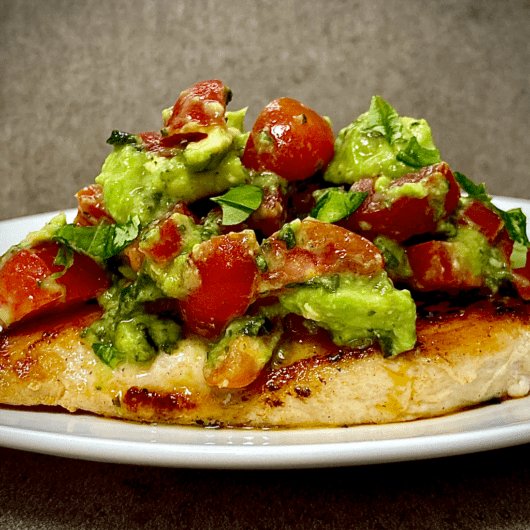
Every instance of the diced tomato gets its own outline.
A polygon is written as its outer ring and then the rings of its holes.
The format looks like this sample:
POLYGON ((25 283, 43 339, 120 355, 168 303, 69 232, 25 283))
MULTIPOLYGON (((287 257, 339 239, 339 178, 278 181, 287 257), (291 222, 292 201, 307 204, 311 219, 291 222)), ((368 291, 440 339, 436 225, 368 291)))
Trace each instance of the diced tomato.
POLYGON ((327 167, 334 155, 334 137, 332 129, 327 121, 310 108, 291 98, 280 98, 268 104, 258 117, 253 127, 246 145, 242 160, 243 165, 248 168, 259 171, 270 171, 290 181, 302 180, 311 177, 314 173, 327 167))
POLYGON ((211 339, 221 332, 226 324, 234 318, 243 315, 255 297, 258 272, 255 260, 258 249, 258 244, 252 231, 217 236, 196 246, 188 258, 193 277, 191 281, 192 289, 189 295, 182 300, 180 305, 184 321, 193 332, 211 339))
POLYGON ((63 275, 55 279, 51 278, 52 274, 62 272, 63 266, 53 264, 60 247, 58 243, 50 242, 39 244, 33 248, 18 250, 7 259, 0 270, 0 320, 7 326, 22 319, 26 319, 50 311, 95 298, 109 288, 110 283, 106 273, 95 261, 85 255, 74 253, 73 263, 63 275))
POLYGON ((498 214, 482 202, 474 199, 470 199, 462 210, 458 215, 458 223, 464 225, 474 225, 479 232, 487 238, 490 243, 493 243, 505 224, 498 214))
POLYGON ((105 207, 103 191, 103 187, 98 184, 92 184, 80 190, 75 196, 78 201, 78 211, 74 223, 79 226, 89 226, 96 225, 103 221, 110 224, 115 224, 114 220, 105 207))
POLYGON ((263 199, 258 209, 254 211, 246 222, 249 228, 260 231, 265 236, 270 236, 281 228, 285 222, 287 217, 287 198, 280 187, 263 188, 263 199))
POLYGON ((174 156, 175 152, 174 148, 183 148, 186 144, 204 139, 208 134, 200 132, 194 133, 188 133, 184 135, 163 136, 159 131, 152 131, 150 132, 144 132, 137 135, 142 141, 142 145, 145 150, 169 158, 174 156))
POLYGON ((383 269, 384 261, 380 251, 369 240, 342 227, 307 218, 301 222, 289 237, 295 237, 290 244, 282 232, 277 233, 263 242, 261 248, 262 256, 267 264, 267 270, 261 275, 259 291, 264 293, 281 289, 287 285, 307 281, 315 277, 349 272, 357 274, 368 275, 376 274, 383 269))
POLYGON ((444 162, 423 168, 417 173, 409 174, 395 180, 391 183, 387 190, 376 192, 374 188, 374 179, 363 179, 352 186, 352 190, 369 192, 368 196, 356 211, 340 224, 351 230, 362 234, 372 240, 380 234, 400 242, 404 241, 415 235, 434 232, 439 221, 446 218, 453 213, 458 204, 460 196, 460 189, 448 165, 444 162), (392 201, 392 195, 399 187, 413 183, 425 187, 427 194, 423 197, 418 197, 403 195, 392 201), (443 191, 446 185, 448 190, 443 191))
POLYGON ((195 135, 199 133, 208 133, 208 129, 212 127, 226 127, 225 115, 226 107, 231 98, 231 90, 218 80, 208 80, 197 83, 181 93, 166 124, 166 130, 169 136, 177 135, 189 139, 189 135, 195 135))
POLYGON ((457 250, 458 243, 434 240, 410 246, 406 249, 407 255, 413 274, 408 283, 415 289, 422 291, 431 291, 438 290, 449 292, 482 287, 484 283, 483 278, 474 274, 466 266, 457 250))
POLYGON ((160 219, 156 220, 152 228, 158 229, 158 238, 153 240, 143 241, 140 245, 140 251, 144 253, 153 261, 159 264, 163 264, 168 262, 179 254, 185 241, 177 221, 173 218, 174 214, 180 214, 191 218, 195 223, 198 222, 185 203, 179 201, 169 212, 160 219))
MULTIPOLYGON (((530 248, 526 255, 526 263, 524 267, 512 269, 513 278, 512 281, 518 293, 523 300, 530 300, 530 248)), ((510 263, 514 242, 510 237, 505 227, 499 233, 496 240, 496 243, 500 248, 507 263, 510 263)))

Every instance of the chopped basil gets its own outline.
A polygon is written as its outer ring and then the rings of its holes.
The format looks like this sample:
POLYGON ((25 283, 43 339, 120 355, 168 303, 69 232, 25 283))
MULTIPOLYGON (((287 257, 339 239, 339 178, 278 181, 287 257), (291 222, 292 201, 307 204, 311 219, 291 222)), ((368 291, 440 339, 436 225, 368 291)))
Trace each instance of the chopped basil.
POLYGON ((311 216, 321 221, 329 223, 334 223, 351 215, 354 211, 358 209, 368 194, 368 192, 345 191, 343 188, 327 188, 318 198, 315 206, 311 212, 311 216))
POLYGON ((402 123, 399 115, 393 107, 379 96, 375 95, 372 98, 370 107, 368 113, 368 122, 366 129, 380 133, 386 139, 389 144, 393 144, 397 140, 402 139, 402 123))
POLYGON ((116 368, 117 365, 125 359, 125 355, 118 349, 111 345, 99 343, 93 343, 92 346, 94 352, 100 359, 100 360, 106 364, 112 369, 116 368))
POLYGON ((260 187, 251 185, 243 185, 232 188, 222 196, 210 199, 220 205, 223 213, 222 224, 226 226, 239 224, 247 219, 260 205, 263 199, 263 192, 260 187))
POLYGON ((96 226, 76 226, 72 224, 65 225, 59 228, 55 233, 53 239, 67 246, 73 250, 87 255, 100 262, 105 260, 117 254, 136 239, 140 230, 140 220, 138 216, 134 216, 127 223, 110 225, 105 223, 101 223, 96 226))
POLYGON ((136 136, 129 133, 124 132, 116 130, 113 130, 110 136, 105 143, 115 146, 121 146, 129 144, 133 144, 137 143, 136 136))
POLYGON ((290 224, 284 224, 278 233, 277 239, 285 242, 287 249, 290 250, 296 246, 296 236, 294 230, 290 224))
POLYGON ((491 197, 487 194, 484 182, 478 185, 477 185, 471 180, 466 176, 458 172, 454 172, 455 179, 463 190, 472 198, 476 199, 487 204, 491 204, 491 197))
POLYGON ((71 248, 61 245, 53 262, 53 265, 57 266, 61 266, 64 268, 62 270, 52 274, 51 277, 53 279, 57 279, 63 276, 66 272, 73 264, 74 254, 71 248))
POLYGON ((421 146, 415 136, 412 136, 404 148, 397 153, 396 158, 400 161, 414 168, 420 168, 441 162, 440 153, 437 149, 428 149, 421 146))
POLYGON ((527 250, 530 246, 530 241, 527 235, 527 218, 520 208, 503 211, 494 205, 491 198, 486 191, 484 183, 477 185, 466 176, 458 172, 454 172, 454 176, 461 188, 472 198, 482 202, 498 214, 504 222, 510 238, 514 241, 514 245, 510 259, 510 263, 513 268, 523 268, 526 264, 526 256, 527 252, 523 252, 523 248, 527 250))

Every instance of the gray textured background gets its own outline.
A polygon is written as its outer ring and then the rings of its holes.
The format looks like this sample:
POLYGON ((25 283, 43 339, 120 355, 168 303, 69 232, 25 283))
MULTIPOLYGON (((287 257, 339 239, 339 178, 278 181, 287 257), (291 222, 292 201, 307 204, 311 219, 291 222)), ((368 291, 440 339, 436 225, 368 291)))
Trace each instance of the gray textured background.
POLYGON ((491 194, 530 198, 528 118, 530 111, 530 5, 529 1, 417 0, 295 1, 160 1, 120 0, 114 1, 0 0, 0 178, 1 202, 0 219, 75 206, 74 192, 93 180, 110 148, 104 143, 113 128, 134 132, 160 128, 160 110, 173 104, 181 90, 201 79, 220 77, 236 93, 230 109, 249 105, 247 128, 265 104, 278 96, 296 97, 332 119, 336 132, 366 110, 373 94, 380 94, 402 114, 428 118, 444 159, 455 169, 478 181, 485 181, 491 194))

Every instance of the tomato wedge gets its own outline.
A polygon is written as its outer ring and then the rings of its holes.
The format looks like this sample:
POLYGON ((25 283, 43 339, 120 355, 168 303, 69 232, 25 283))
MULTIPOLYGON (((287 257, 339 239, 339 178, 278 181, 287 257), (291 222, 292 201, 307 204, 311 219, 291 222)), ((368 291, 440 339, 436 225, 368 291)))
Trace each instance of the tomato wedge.
POLYGON ((20 320, 29 318, 76 303, 84 302, 97 297, 110 287, 108 275, 94 260, 82 254, 74 253, 73 262, 64 274, 54 279, 52 274, 58 274, 63 270, 62 266, 53 264, 61 245, 53 242, 45 242, 32 248, 19 250, 6 259, 0 271, 0 319, 4 326, 8 326, 20 320))
POLYGON ((221 333, 226 324, 236 317, 243 315, 255 297, 258 272, 255 258, 259 248, 254 233, 248 231, 217 236, 194 247, 189 257, 189 266, 192 276, 191 283, 192 289, 189 295, 182 300, 180 305, 184 321, 193 332, 211 339, 221 333))
POLYGON ((328 122, 313 110, 292 98, 281 98, 271 102, 259 115, 252 129, 242 157, 242 164, 249 169, 273 172, 289 181, 296 181, 306 179, 310 177, 319 170, 325 169, 333 157, 334 153, 334 134, 328 122))
POLYGON ((374 190, 375 179, 363 179, 354 184, 351 189, 355 191, 368 192, 369 194, 362 204, 356 211, 340 224, 351 230, 359 233, 372 240, 378 235, 383 235, 401 243, 415 235, 434 232, 439 221, 451 215, 458 205, 460 194, 460 189, 448 165, 443 162, 423 168, 417 173, 409 174, 395 180, 385 189, 378 191, 374 190), (412 185, 420 192, 417 196, 412 189, 412 193, 405 188, 412 185))

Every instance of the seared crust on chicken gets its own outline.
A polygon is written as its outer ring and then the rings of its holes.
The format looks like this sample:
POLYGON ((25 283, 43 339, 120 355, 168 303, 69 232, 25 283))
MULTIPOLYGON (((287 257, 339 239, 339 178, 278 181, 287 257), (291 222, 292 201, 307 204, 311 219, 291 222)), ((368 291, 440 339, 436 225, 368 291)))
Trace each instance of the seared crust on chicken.
POLYGON ((282 359, 275 358, 252 385, 240 390, 214 388, 207 385, 202 374, 208 343, 196 336, 187 337, 171 355, 161 354, 148 366, 124 365, 112 370, 98 359, 80 336, 81 330, 101 315, 98 306, 88 305, 66 316, 18 326, 0 335, 0 402, 11 405, 55 405, 73 411, 78 409, 106 416, 136 421, 187 424, 267 427, 272 426, 329 426, 395 422, 442 415, 494 399, 525 396, 530 391, 530 312, 524 303, 513 300, 483 300, 464 308, 421 310, 417 325, 418 341, 415 350, 387 359, 375 345, 363 350, 346 349, 334 345, 319 333, 300 335, 285 333, 281 343, 282 359))

